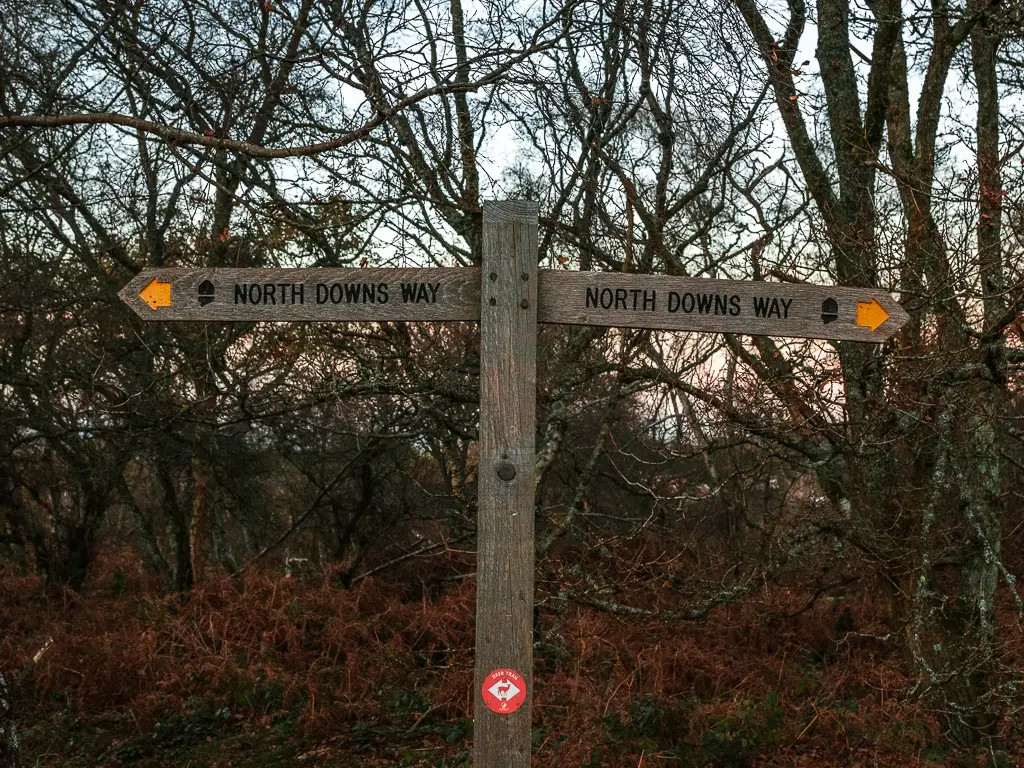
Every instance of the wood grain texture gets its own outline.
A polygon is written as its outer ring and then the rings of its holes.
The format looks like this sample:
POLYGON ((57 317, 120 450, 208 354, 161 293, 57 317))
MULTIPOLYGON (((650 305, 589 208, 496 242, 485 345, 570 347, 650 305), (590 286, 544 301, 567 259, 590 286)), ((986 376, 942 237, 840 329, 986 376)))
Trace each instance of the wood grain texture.
POLYGON ((910 318, 889 293, 876 289, 746 281, 734 281, 602 272, 580 272, 541 270, 539 277, 539 321, 545 323, 577 324, 690 331, 727 332, 742 334, 879 342, 885 341, 910 318), (857 325, 858 303, 876 301, 891 316, 876 330, 857 325), (823 320, 823 302, 829 299, 836 301, 836 316, 827 323, 823 320))
POLYGON ((203 269, 165 268, 144 270, 122 289, 119 295, 139 317, 148 320, 211 321, 439 321, 478 320, 480 312, 480 271, 476 268, 356 269, 340 268, 284 269, 203 269), (171 305, 153 309, 138 295, 154 280, 171 284, 171 305), (204 305, 200 301, 200 286, 207 281, 214 287, 213 300, 204 305))
MULTIPOLYGON (((538 270, 538 321, 544 323, 604 325, 625 327, 878 342, 886 341, 909 317, 888 293, 876 289, 800 284, 717 280, 617 273, 538 270), (858 303, 875 300, 891 316, 874 331, 858 323, 858 303), (822 319, 823 301, 836 300, 836 316, 827 323, 822 319)), ((119 293, 121 297, 142 319, 192 321, 476 321, 480 319, 480 269, 474 268, 362 269, 200 269, 168 268, 144 270, 119 293), (171 305, 153 309, 138 295, 154 280, 171 284, 171 305), (203 306, 198 288, 208 280, 214 287, 214 299, 203 306)))
POLYGON ((527 768, 531 757, 532 649, 533 623, 537 302, 537 206, 533 202, 486 203, 484 207, 481 309, 481 378, 479 494, 477 540, 477 585, 474 747, 474 768, 527 768), (496 714, 487 709, 479 692, 486 675, 498 668, 512 668, 526 680, 527 699, 513 714, 496 714), (516 476, 508 481, 499 478, 498 469, 505 462, 513 464, 516 476))

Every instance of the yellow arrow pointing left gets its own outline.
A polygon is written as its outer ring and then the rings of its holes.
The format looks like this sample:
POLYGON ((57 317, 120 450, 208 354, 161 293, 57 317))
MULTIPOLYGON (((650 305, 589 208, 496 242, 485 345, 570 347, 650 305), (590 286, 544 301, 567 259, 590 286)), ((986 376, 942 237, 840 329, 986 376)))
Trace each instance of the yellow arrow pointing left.
POLYGON ((154 311, 163 306, 171 306, 172 302, 171 297, 171 283, 160 282, 155 278, 138 294, 154 311))

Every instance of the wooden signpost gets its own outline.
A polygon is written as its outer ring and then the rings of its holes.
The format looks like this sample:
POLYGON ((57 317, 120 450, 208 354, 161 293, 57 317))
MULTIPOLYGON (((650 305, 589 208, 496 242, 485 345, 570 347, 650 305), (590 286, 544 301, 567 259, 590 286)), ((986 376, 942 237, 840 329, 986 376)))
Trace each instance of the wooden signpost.
POLYGON ((628 274, 537 270, 537 203, 495 202, 484 204, 482 268, 362 269, 146 269, 125 286, 119 296, 145 320, 222 321, 480 321, 481 327, 478 538, 474 732, 475 768, 524 768, 530 764, 531 732, 534 557, 536 345, 537 322, 883 342, 910 318, 889 294, 879 290, 802 284, 715 280, 628 274))
MULTIPOLYGON (((539 323, 574 324, 874 342, 886 341, 909 317, 886 291, 807 284, 734 281, 601 272, 584 273, 534 268, 532 273, 537 317, 539 323)), ((204 269, 168 268, 144 270, 119 293, 122 299, 144 320, 226 321, 480 321, 482 317, 481 268, 364 269, 204 269)))

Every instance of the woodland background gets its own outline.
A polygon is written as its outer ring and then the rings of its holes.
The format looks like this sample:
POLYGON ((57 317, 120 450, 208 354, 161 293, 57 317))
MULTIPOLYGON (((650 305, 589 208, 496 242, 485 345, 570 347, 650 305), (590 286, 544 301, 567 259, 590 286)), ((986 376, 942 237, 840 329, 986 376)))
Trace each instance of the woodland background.
POLYGON ((544 326, 539 337, 535 765, 561 766, 1018 764, 1024 757, 1021 570, 1024 478, 1024 161, 1024 14, 1007 0, 711 0, 537 0, 267 0, 0 0, 0 764, 39 765, 469 765, 478 384, 477 328, 458 324, 142 324, 115 296, 143 266, 458 266, 479 262, 482 199, 539 200, 542 267, 881 287, 895 294, 912 319, 891 341, 878 345, 544 326))

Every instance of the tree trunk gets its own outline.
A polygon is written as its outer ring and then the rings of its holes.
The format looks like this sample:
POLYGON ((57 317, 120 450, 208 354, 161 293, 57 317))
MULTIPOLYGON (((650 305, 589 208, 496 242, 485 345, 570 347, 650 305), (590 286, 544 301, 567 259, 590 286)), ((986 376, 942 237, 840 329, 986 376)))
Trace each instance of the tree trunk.
POLYGON ((176 592, 185 592, 193 586, 194 580, 191 553, 191 520, 190 509, 186 510, 179 502, 177 484, 166 466, 161 465, 156 468, 158 480, 163 492, 163 505, 171 524, 173 541, 172 582, 169 586, 176 592))
POLYGON ((199 585, 204 581, 205 575, 203 551, 204 541, 209 538, 211 526, 206 498, 208 475, 200 459, 194 457, 192 461, 193 487, 193 497, 192 514, 190 522, 189 545, 194 585, 199 585))
POLYGON ((844 450, 817 470, 820 483, 846 520, 845 536, 877 559, 883 572, 902 573, 911 562, 914 579, 907 592, 908 649, 923 692, 945 722, 947 738, 966 746, 992 735, 999 709, 991 682, 996 663, 995 605, 1003 511, 998 423, 1006 415, 1006 365, 1001 324, 1006 322, 1005 287, 999 232, 1003 191, 999 177, 998 100, 996 73, 997 27, 991 10, 953 24, 945 13, 936 14, 915 117, 911 113, 911 75, 903 40, 905 26, 898 2, 871 4, 876 23, 866 91, 859 84, 851 58, 850 0, 817 0, 817 51, 835 162, 828 172, 808 135, 791 65, 807 19, 803 2, 789 3, 791 15, 783 37, 777 40, 754 0, 734 0, 758 44, 793 151, 824 223, 836 275, 841 284, 869 286, 876 283, 879 246, 875 236, 875 169, 884 133, 905 216, 906 237, 900 275, 914 318, 901 338, 906 354, 892 355, 891 390, 917 405, 923 430, 908 422, 886 387, 885 351, 848 343, 839 346, 845 392, 844 450), (971 338, 968 315, 959 298, 956 268, 932 205, 944 93, 954 55, 969 35, 979 98, 977 124, 979 179, 978 267, 985 313, 983 334, 971 338))
POLYGON ((20 752, 15 720, 13 694, 4 675, 0 671, 0 768, 21 768, 20 752))
POLYGON ((995 414, 981 409, 986 399, 991 406, 999 403, 998 393, 985 393, 981 398, 960 404, 961 415, 955 405, 941 416, 942 448, 931 479, 931 499, 923 506, 916 580, 913 588, 909 643, 924 698, 936 709, 948 739, 961 746, 971 747, 994 736, 1001 708, 991 684, 997 661, 995 601, 998 583, 1002 527, 1001 472, 996 435, 995 414))

